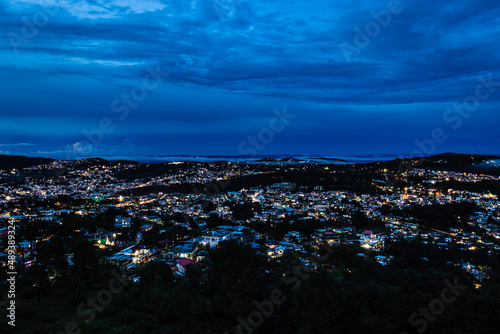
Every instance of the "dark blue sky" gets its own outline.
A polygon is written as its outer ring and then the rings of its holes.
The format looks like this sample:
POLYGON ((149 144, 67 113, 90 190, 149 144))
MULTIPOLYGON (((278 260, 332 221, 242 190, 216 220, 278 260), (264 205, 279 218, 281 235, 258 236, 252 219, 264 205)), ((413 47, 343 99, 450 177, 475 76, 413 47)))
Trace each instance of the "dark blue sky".
POLYGON ((195 1, 127 0, 0 0, 0 69, 0 154, 26 154, 61 158, 183 154, 275 154, 279 153, 322 154, 407 154, 419 150, 426 154, 450 151, 473 153, 500 153, 500 1, 444 0, 383 1, 369 0, 304 1, 238 0, 195 1), (285 109, 290 116, 284 120, 273 119, 285 109))

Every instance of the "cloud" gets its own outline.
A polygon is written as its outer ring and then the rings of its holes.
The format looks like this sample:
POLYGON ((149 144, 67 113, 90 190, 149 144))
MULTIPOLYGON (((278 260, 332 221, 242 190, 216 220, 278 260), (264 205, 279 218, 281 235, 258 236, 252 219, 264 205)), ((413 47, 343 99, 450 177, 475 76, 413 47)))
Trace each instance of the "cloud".
POLYGON ((94 145, 88 142, 89 141, 75 142, 70 145, 66 145, 64 149, 46 150, 38 150, 35 152, 31 152, 31 155, 44 155, 69 160, 80 159, 98 156, 111 157, 119 155, 129 155, 134 153, 134 140, 130 138, 125 138, 121 144, 122 145, 114 145, 104 144, 94 145))
POLYGON ((17 9, 36 6, 51 7, 59 8, 64 10, 75 17, 81 19, 105 19, 118 18, 131 13, 136 14, 164 9, 166 5, 160 1, 152 0, 131 1, 125 0, 72 0, 21 0, 12 5, 12 8, 17 9))
MULTIPOLYGON (((345 123, 356 124, 368 107, 376 116, 384 107, 394 115, 411 114, 415 108, 430 108, 440 117, 445 104, 460 102, 474 91, 480 75, 490 74, 500 79, 500 56, 496 49, 500 27, 500 3, 496 1, 401 1, 402 10, 363 48, 347 62, 340 47, 342 43, 355 44, 356 29, 365 29, 366 24, 375 20, 372 13, 386 10, 386 2, 367 0, 354 3, 349 0, 284 2, 254 1, 185 1, 67 0, 59 1, 23 0, 2 2, 1 26, 5 36, 11 33, 23 36, 23 16, 32 21, 35 14, 58 5, 58 11, 14 52, 7 37, 0 48, 2 77, 0 81, 5 107, 1 113, 6 129, 0 140, 10 142, 8 136, 38 134, 42 136, 67 137, 57 149, 65 152, 67 143, 82 142, 81 130, 97 127, 102 118, 112 118, 117 131, 107 137, 147 134, 149 130, 166 135, 203 132, 247 133, 249 128, 267 117, 269 110, 286 104, 297 109, 304 128, 325 128, 324 120, 342 117, 345 123), (147 74, 146 67, 157 65, 171 74, 133 111, 126 122, 117 121, 110 109, 110 103, 140 84, 147 74), (202 124, 210 124, 210 129, 203 131, 202 124), (344 118, 347 109, 351 115, 344 118)), ((493 120, 481 119, 485 132, 492 131, 500 116, 493 116, 493 120)), ((494 107, 500 103, 500 94, 493 94, 482 106, 494 107)))
POLYGON ((6 143, 0 143, 0 147, 10 148, 23 147, 32 146, 36 146, 36 144, 26 143, 10 143, 4 144, 6 143))

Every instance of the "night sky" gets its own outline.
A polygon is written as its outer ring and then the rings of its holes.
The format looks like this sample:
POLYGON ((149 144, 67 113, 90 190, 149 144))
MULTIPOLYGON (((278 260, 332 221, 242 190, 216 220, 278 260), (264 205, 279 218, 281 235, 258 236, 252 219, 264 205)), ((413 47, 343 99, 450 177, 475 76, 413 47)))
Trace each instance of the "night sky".
POLYGON ((117 0, 28 0, 0 1, 0 68, 0 154, 17 154, 63 158, 74 158, 91 156, 126 157, 143 155, 296 154, 360 155, 365 154, 430 154, 451 152, 500 154, 500 2, 496 0, 415 0, 411 1, 357 0, 314 1, 228 0, 205 1, 117 0))

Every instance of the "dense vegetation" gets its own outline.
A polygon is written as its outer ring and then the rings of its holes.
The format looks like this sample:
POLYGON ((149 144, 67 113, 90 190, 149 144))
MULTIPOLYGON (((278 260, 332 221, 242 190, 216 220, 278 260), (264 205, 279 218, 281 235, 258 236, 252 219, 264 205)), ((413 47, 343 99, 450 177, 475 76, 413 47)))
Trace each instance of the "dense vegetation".
POLYGON ((0 155, 0 170, 20 169, 45 164, 51 163, 55 159, 36 157, 29 157, 13 155, 0 155))
POLYGON ((425 205, 421 206, 417 205, 403 210, 401 209, 396 209, 386 204, 381 210, 382 214, 392 214, 410 219, 415 219, 424 227, 438 229, 447 231, 450 228, 457 228, 470 229, 470 226, 467 222, 470 215, 481 210, 476 204, 469 202, 465 202, 461 203, 455 203, 439 204, 425 205))
POLYGON ((500 258, 479 251, 474 253, 440 249, 431 245, 401 242, 390 244, 385 254, 396 258, 389 266, 382 266, 374 261, 371 253, 364 257, 356 255, 362 251, 357 247, 344 245, 332 248, 308 249, 316 254, 316 269, 302 266, 297 253, 286 253, 279 261, 271 260, 251 247, 233 242, 222 243, 220 248, 210 250, 206 260, 189 267, 184 278, 174 277, 170 268, 163 262, 149 262, 140 269, 141 281, 137 283, 128 282, 123 290, 111 295, 109 302, 98 295, 102 289, 106 290, 118 269, 99 259, 104 255, 87 243, 55 238, 37 249, 40 261, 19 278, 18 323, 22 333, 63 332, 67 323, 73 322, 85 333, 269 333, 398 333, 403 330, 414 334, 425 325, 428 333, 493 333, 500 318, 500 258), (444 311, 437 316, 429 315, 431 321, 417 314, 435 300, 439 300, 448 283, 460 286, 456 301, 445 305, 444 311), (480 289, 475 289, 471 277, 452 263, 461 258, 470 259, 486 268, 491 277, 480 289), (69 267, 62 256, 66 247, 70 247, 74 253, 74 266, 69 267), (88 303, 100 299, 106 301, 106 305, 98 303, 93 309, 88 303), (249 321, 255 328, 246 327, 249 321), (280 301, 276 305, 268 300, 280 301))

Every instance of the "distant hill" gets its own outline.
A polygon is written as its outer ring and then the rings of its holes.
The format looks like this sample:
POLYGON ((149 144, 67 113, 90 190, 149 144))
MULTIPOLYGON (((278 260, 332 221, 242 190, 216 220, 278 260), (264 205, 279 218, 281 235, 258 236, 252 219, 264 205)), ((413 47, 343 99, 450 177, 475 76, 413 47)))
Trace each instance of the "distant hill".
POLYGON ((300 162, 301 160, 293 158, 264 158, 256 161, 260 162, 300 162))
POLYGON ((348 163, 348 161, 344 159, 334 158, 321 157, 319 158, 318 159, 318 160, 333 161, 343 162, 348 163))
POLYGON ((50 163, 54 161, 54 159, 38 157, 31 157, 12 155, 0 155, 0 170, 20 169, 50 163))
MULTIPOLYGON (((500 175, 500 162, 492 163, 486 163, 493 160, 499 161, 500 157, 496 156, 486 155, 445 153, 426 157, 401 159, 399 158, 394 160, 370 162, 356 164, 359 166, 371 166, 377 168, 387 168, 391 170, 397 170, 403 162, 405 160, 418 168, 427 168, 439 170, 450 170, 464 172, 484 173, 494 175, 500 175)), ((125 179, 131 179, 151 177, 176 172, 177 170, 189 167, 191 163, 212 165, 224 163, 225 159, 215 162, 206 162, 186 161, 177 165, 173 165, 169 162, 144 163, 128 160, 107 160, 102 158, 94 157, 74 161, 73 166, 78 169, 83 169, 94 166, 114 166, 118 164, 127 164, 136 165, 135 169, 125 171, 116 176, 125 179)), ((56 160, 53 159, 40 157, 31 157, 11 155, 0 155, 0 170, 7 170, 15 168, 20 169, 50 163, 56 160)), ((302 162, 304 161, 288 157, 268 157, 258 160, 258 162, 302 162)), ((347 162, 347 160, 332 158, 321 157, 316 159, 324 162, 328 164, 328 161, 337 162, 347 162)))
POLYGON ((500 169, 498 168, 498 164, 488 164, 485 162, 500 159, 500 156, 482 155, 477 155, 449 153, 445 153, 425 158, 423 163, 421 164, 421 168, 427 168, 437 170, 444 170, 461 172, 476 173, 480 174, 482 173, 492 175, 500 175, 500 169))
POLYGON ((115 166, 119 164, 128 164, 137 165, 141 164, 135 161, 123 160, 107 160, 102 158, 96 157, 92 157, 94 158, 87 158, 73 161, 73 164, 75 168, 84 169, 89 167, 102 166, 115 166))
POLYGON ((401 159, 401 158, 389 161, 368 162, 366 165, 382 168, 388 168, 389 170, 396 171, 399 169, 400 172, 406 170, 410 165, 416 168, 432 169, 437 170, 463 172, 496 175, 500 175, 499 163, 486 163, 489 161, 496 161, 500 159, 500 156, 469 154, 444 153, 426 157, 401 159))

